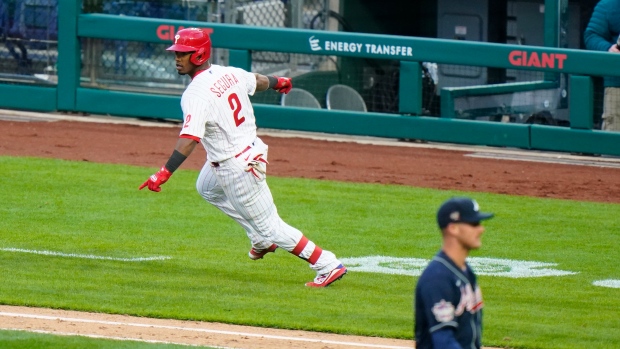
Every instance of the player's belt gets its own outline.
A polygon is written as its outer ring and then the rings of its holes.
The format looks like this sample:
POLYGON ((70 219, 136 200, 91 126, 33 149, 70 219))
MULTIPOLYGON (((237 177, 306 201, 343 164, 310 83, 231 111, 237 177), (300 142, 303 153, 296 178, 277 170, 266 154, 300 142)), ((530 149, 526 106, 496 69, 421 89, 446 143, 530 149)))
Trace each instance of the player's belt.
MULTIPOLYGON (((239 153, 235 155, 235 158, 237 158, 250 149, 251 149, 251 146, 247 146, 244 150, 239 153)), ((211 165, 214 167, 218 167, 220 166, 219 162, 211 162, 211 165)))

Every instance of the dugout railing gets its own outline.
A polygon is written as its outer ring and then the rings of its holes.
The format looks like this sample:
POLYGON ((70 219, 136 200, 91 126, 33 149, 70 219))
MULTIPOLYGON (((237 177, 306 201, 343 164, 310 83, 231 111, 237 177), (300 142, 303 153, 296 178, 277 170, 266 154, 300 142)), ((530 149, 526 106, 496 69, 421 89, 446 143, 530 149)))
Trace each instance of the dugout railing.
MULTIPOLYGON (((620 76, 617 66, 620 57, 602 52, 519 45, 497 44, 411 37, 273 28, 139 17, 81 13, 81 1, 67 0, 58 3, 58 41, 57 84, 41 85, 10 83, 0 83, 0 108, 45 111, 62 111, 149 118, 180 119, 180 95, 111 90, 101 86, 91 87, 81 84, 81 67, 86 53, 80 45, 88 39, 118 40, 162 44, 171 42, 176 28, 194 26, 212 29, 213 47, 228 49, 230 65, 251 69, 252 51, 263 51, 361 58, 398 60, 400 64, 398 114, 298 108, 259 103, 255 104, 259 128, 269 128, 433 141, 567 152, 620 155, 620 134, 592 129, 592 76, 620 76), (450 105, 451 101, 464 94, 489 93, 505 90, 528 88, 526 84, 449 89, 442 92, 442 109, 440 117, 422 116, 422 74, 420 62, 428 62, 538 71, 550 76, 562 74, 568 77, 569 85, 568 91, 570 127, 563 127, 532 124, 456 119, 450 105)), ((532 92, 541 86, 553 87, 553 80, 530 85, 532 92)))

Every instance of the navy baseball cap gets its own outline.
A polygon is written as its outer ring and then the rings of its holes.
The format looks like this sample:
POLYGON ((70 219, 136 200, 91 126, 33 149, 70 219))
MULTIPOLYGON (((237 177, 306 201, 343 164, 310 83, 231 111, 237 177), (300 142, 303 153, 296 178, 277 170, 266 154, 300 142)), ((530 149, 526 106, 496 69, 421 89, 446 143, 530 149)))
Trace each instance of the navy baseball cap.
POLYGON ((477 202, 471 198, 461 197, 453 197, 444 202, 439 209, 437 213, 437 223, 441 229, 445 228, 449 223, 476 223, 493 217, 494 213, 485 213, 479 212, 479 206, 477 202))

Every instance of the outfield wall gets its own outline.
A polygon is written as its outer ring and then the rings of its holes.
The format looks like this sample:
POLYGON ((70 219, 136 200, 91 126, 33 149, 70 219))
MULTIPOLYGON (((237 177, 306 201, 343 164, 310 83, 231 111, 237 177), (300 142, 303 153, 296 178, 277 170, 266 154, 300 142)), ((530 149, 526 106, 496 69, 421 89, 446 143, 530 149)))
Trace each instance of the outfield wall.
MULTIPOLYGON (((177 28, 194 26, 212 29, 213 46, 230 50, 230 64, 250 70, 252 50, 362 58, 400 60, 399 114, 367 113, 286 107, 256 103, 255 108, 259 128, 270 128, 458 143, 568 152, 620 155, 620 134, 592 129, 592 76, 620 75, 616 68, 620 57, 608 53, 554 48, 382 35, 272 28, 98 14, 84 14, 80 12, 81 0, 69 0, 58 3, 58 85, 42 86, 0 83, 0 108, 45 111, 81 112, 135 117, 181 119, 180 96, 120 91, 80 86, 80 72, 83 53, 80 46, 80 39, 88 38, 163 43, 170 42, 177 28), (507 84, 477 88, 462 88, 444 89, 441 94, 441 115, 437 117, 421 116, 422 100, 421 72, 419 62, 430 62, 511 69, 542 71, 556 77, 561 73, 569 77, 570 127, 552 126, 455 119, 450 104, 458 96, 528 89, 535 91, 540 85, 507 84)), ((543 87, 554 81, 542 81, 543 87)))

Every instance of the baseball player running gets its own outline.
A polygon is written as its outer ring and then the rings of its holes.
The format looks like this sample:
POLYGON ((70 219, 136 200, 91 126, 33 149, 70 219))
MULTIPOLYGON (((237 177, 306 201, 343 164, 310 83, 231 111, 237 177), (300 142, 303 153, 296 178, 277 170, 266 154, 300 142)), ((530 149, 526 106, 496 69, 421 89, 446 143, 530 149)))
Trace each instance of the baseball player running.
POLYGON ((147 187, 152 191, 159 192, 161 187, 192 152, 199 141, 207 151, 207 161, 200 172, 196 185, 199 194, 207 201, 236 221, 244 228, 251 243, 249 258, 258 260, 279 247, 306 261, 317 274, 313 281, 305 284, 310 287, 326 287, 346 274, 347 270, 331 251, 324 250, 311 241, 298 230, 284 222, 279 216, 266 180, 268 146, 257 136, 255 115, 249 97, 257 91, 271 89, 287 94, 293 86, 290 78, 269 76, 248 72, 242 69, 211 64, 209 60, 211 51, 211 40, 206 30, 195 28, 188 28, 177 31, 174 44, 166 50, 174 51, 177 71, 182 75, 188 74, 192 79, 180 99, 184 120, 174 151, 164 166, 141 185, 139 189, 147 187))
POLYGON ((493 217, 492 213, 480 213, 478 204, 470 198, 451 198, 442 204, 437 214, 437 221, 442 233, 443 242, 441 251, 435 256, 423 272, 418 281, 415 292, 415 336, 417 349, 481 349, 482 312, 483 303, 481 291, 476 281, 476 276, 466 261, 469 251, 481 247, 481 236, 484 231, 481 221, 493 217))

